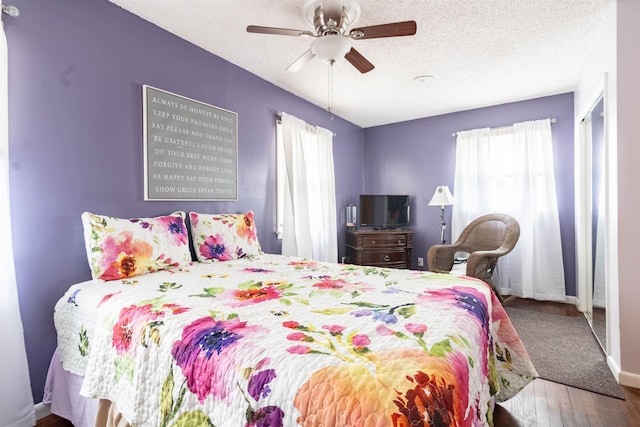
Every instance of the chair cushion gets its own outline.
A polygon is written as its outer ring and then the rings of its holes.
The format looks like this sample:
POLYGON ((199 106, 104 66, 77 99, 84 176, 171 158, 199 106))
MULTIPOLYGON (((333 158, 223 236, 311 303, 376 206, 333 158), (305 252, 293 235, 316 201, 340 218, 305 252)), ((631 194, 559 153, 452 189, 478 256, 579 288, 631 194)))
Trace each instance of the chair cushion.
POLYGON ((466 261, 464 262, 458 263, 454 263, 454 264, 451 271, 450 270, 450 274, 457 275, 457 276, 466 275, 466 269, 467 265, 466 261))

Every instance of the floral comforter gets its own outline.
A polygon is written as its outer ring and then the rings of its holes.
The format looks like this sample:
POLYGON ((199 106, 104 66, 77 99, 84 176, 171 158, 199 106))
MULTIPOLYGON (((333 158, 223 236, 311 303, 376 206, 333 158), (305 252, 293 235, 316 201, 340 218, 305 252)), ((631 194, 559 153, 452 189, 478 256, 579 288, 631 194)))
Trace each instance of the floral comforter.
POLYGON ((142 426, 278 427, 283 426, 492 426, 492 401, 509 399, 536 376, 536 372, 507 315, 487 285, 473 279, 423 272, 326 263, 266 254, 255 258, 213 263, 196 263, 180 270, 162 271, 114 282, 90 281, 72 286, 55 307, 59 352, 65 369, 84 376, 82 395, 110 399, 131 424, 142 426))

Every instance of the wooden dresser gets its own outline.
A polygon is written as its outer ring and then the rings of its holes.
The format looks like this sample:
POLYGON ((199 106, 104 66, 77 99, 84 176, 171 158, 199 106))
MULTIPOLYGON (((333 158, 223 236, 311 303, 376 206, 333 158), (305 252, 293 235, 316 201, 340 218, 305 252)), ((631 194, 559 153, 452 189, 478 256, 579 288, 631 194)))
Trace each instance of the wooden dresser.
POLYGON ((413 232, 399 229, 391 230, 366 230, 346 231, 346 262, 354 264, 361 265, 395 268, 411 268, 412 254, 412 238, 413 232))

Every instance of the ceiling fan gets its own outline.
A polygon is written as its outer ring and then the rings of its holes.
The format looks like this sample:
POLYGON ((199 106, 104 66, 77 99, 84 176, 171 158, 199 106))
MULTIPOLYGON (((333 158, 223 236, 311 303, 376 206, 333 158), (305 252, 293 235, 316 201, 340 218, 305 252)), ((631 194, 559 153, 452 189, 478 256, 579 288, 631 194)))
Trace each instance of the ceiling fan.
POLYGON ((356 0, 307 0, 303 7, 304 14, 310 24, 315 28, 311 31, 249 25, 246 31, 254 33, 306 37, 313 38, 310 48, 291 64, 287 67, 287 71, 298 71, 315 57, 327 61, 331 64, 343 57, 362 73, 367 73, 373 69, 374 65, 370 62, 351 45, 353 40, 416 35, 416 22, 413 20, 348 29, 358 20, 361 12, 359 4, 356 0))

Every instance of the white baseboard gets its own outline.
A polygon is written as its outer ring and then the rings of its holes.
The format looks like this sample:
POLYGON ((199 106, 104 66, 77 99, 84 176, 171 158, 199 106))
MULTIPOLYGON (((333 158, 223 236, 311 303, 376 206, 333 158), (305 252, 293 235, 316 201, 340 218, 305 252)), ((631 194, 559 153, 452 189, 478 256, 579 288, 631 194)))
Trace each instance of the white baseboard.
POLYGON ((606 360, 606 362, 612 373, 617 381, 620 382, 620 368, 613 357, 611 355, 607 355, 606 360))
POLYGON ((49 405, 43 404, 45 403, 40 402, 35 405, 34 408, 36 416, 36 419, 39 420, 48 416, 51 415, 50 408, 49 410, 49 405))
MULTIPOLYGON (((579 308, 577 309, 580 309, 579 304, 578 298, 575 296, 565 296, 565 303, 574 305, 575 306, 579 308)), ((584 311, 583 310, 579 310, 582 311, 584 311)))
POLYGON ((638 374, 628 372, 624 371, 620 371, 619 376, 619 383, 622 385, 638 389, 640 389, 640 375, 638 374))
POLYGON ((622 371, 618 365, 613 357, 609 355, 606 360, 608 365, 612 372, 615 378, 618 380, 619 384, 629 387, 640 389, 640 374, 633 373, 622 371))

